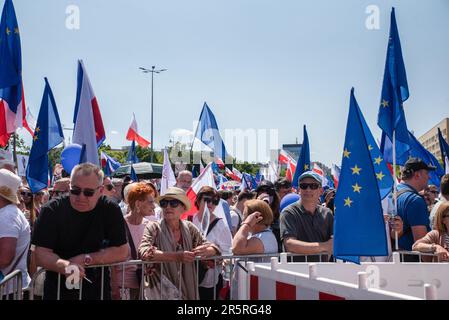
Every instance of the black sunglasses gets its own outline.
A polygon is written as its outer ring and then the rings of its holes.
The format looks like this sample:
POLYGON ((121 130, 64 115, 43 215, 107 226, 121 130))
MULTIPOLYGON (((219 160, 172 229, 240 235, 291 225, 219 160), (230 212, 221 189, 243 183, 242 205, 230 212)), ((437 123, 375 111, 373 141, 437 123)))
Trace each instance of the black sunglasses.
POLYGON ((112 184, 109 184, 104 186, 105 187, 107 191, 112 191, 114 187, 112 184))
POLYGON ((159 204, 161 208, 165 208, 164 209, 168 207, 169 204, 171 208, 176 208, 181 204, 183 204, 180 201, 175 199, 169 200, 163 199, 165 200, 160 200, 159 204))
POLYGON ((312 190, 317 190, 319 188, 319 184, 315 183, 300 183, 299 185, 300 189, 305 190, 308 188, 310 188, 312 190))
POLYGON ((220 199, 215 198, 207 196, 203 196, 205 197, 202 197, 202 201, 203 200, 207 203, 212 203, 214 205, 218 205, 220 200, 220 199))
POLYGON ((72 195, 79 196, 82 192, 84 196, 88 197, 92 197, 99 188, 98 186, 96 189, 83 189, 75 187, 72 187, 70 190, 70 192, 72 195))
POLYGON ((23 196, 31 197, 32 195, 32 193, 30 192, 21 191, 23 192, 19 193, 23 196))

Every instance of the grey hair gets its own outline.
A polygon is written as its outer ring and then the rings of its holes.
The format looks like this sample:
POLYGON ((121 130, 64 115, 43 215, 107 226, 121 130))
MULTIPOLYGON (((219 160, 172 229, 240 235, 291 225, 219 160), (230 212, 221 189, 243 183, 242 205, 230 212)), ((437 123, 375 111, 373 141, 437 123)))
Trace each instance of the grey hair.
POLYGON ((101 185, 103 184, 104 174, 102 170, 97 166, 91 163, 83 163, 75 166, 72 170, 70 180, 73 184, 74 177, 78 174, 80 173, 84 176, 88 176, 92 174, 96 175, 100 186, 101 185))

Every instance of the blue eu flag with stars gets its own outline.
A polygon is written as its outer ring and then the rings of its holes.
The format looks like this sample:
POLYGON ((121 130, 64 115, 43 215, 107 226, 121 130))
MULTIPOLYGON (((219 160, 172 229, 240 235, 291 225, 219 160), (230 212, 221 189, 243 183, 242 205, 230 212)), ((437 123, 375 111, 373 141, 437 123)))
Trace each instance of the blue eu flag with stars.
POLYGON ((350 103, 340 178, 335 200, 334 243, 334 257, 359 263, 361 256, 388 256, 387 240, 378 184, 373 161, 363 125, 363 117, 354 96, 354 88, 351 89, 350 103))
POLYGON ((140 161, 138 157, 137 156, 136 150, 135 141, 133 140, 129 150, 128 153, 127 162, 130 163, 138 163, 140 161))
POLYGON ((45 77, 45 87, 40 109, 34 134, 32 146, 26 171, 26 177, 30 188, 33 193, 37 192, 48 187, 49 175, 49 163, 48 152, 59 144, 63 142, 64 138, 59 116, 53 94, 47 79, 45 77))
POLYGON ((392 8, 390 30, 384 75, 380 105, 378 115, 378 125, 393 142, 393 131, 395 131, 396 141, 396 154, 397 158, 410 149, 410 145, 408 131, 403 107, 403 103, 408 99, 409 93, 405 67, 403 59, 398 30, 396 22, 394 7, 392 8))
POLYGON ((293 179, 292 184, 295 189, 298 189, 298 180, 301 174, 307 171, 311 170, 310 159, 310 152, 308 135, 307 132, 306 127, 304 124, 303 131, 303 143, 301 148, 300 155, 298 159, 296 168, 293 179))

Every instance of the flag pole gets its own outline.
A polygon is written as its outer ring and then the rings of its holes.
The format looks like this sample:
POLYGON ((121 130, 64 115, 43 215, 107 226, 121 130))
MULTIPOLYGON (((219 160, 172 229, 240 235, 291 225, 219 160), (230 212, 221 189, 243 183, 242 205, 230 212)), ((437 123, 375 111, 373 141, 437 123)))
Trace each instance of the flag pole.
POLYGON ((16 168, 20 168, 18 167, 17 154, 17 147, 16 132, 14 131, 12 135, 13 135, 13 160, 15 164, 16 168))
MULTIPOLYGON (((393 130, 393 176, 394 180, 393 197, 393 202, 394 208, 393 217, 397 215, 397 187, 396 166, 396 132, 397 131, 393 130)), ((395 250, 397 251, 399 250, 398 241, 398 233, 396 229, 395 232, 395 250)))

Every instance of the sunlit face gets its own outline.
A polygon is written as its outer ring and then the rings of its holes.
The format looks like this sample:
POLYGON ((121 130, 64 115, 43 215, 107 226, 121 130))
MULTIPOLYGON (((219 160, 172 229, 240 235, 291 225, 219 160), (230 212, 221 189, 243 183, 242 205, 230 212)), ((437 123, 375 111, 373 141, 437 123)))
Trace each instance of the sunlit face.
POLYGON ((301 201, 303 202, 307 202, 311 203, 313 202, 318 204, 319 203, 319 199, 323 192, 323 188, 321 186, 315 179, 311 178, 305 178, 299 182, 299 193, 301 197, 301 201), (302 186, 308 188, 303 189, 302 186), (315 190, 313 189, 316 188, 315 190))
POLYGON ((110 178, 109 177, 105 177, 103 181, 103 195, 107 196, 108 197, 113 197, 115 194, 115 190, 110 178))
POLYGON ((192 176, 188 174, 180 174, 177 179, 176 187, 183 189, 186 193, 192 184, 192 176))
POLYGON ((155 203, 154 198, 153 196, 149 194, 143 201, 137 200, 135 204, 136 208, 137 208, 139 213, 143 216, 151 216, 155 214, 154 210, 155 208, 155 203))
POLYGON ((202 195, 199 203, 199 212, 204 212, 206 205, 210 213, 213 213, 219 202, 219 198, 215 196, 207 194, 203 194, 205 195, 202 195))
POLYGON ((70 202, 72 207, 76 210, 80 212, 87 212, 93 210, 97 204, 99 199, 102 195, 103 187, 99 182, 97 176, 93 173, 87 176, 80 173, 74 176, 71 182, 70 187, 70 202), (75 195, 74 192, 79 193, 77 192, 82 191, 77 195, 75 195))
POLYGON ((292 188, 290 187, 281 186, 278 191, 279 199, 280 197, 281 201, 284 196, 292 192, 292 188))

